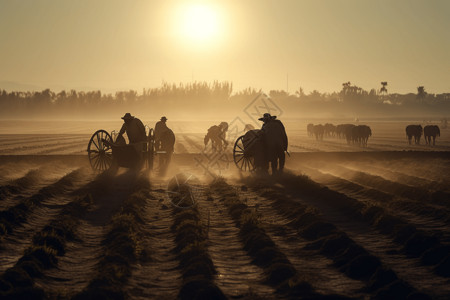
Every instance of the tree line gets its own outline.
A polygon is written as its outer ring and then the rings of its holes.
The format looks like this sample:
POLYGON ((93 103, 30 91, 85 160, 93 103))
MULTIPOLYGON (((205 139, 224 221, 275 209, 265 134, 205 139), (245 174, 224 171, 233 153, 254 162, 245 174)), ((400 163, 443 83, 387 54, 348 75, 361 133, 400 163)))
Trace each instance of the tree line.
MULTIPOLYGON (((85 92, 75 90, 55 92, 49 89, 31 92, 14 91, 10 92, 0 89, 0 117, 5 118, 54 117, 106 117, 112 113, 135 110, 144 111, 164 111, 181 109, 186 113, 210 112, 226 110, 230 111, 243 108, 262 91, 251 87, 233 93, 233 83, 227 81, 221 82, 215 81, 211 83, 205 82, 195 82, 184 84, 172 84, 164 82, 158 87, 143 89, 141 93, 135 90, 119 91, 114 94, 108 93, 103 93, 99 90, 85 92)), ((349 82, 344 82, 340 91, 331 93, 321 93, 315 90, 308 94, 304 93, 303 88, 298 88, 293 94, 283 90, 272 90, 267 93, 287 115, 293 117, 305 114, 319 114, 342 116, 355 116, 368 114, 393 115, 419 114, 442 116, 442 111, 450 111, 450 93, 436 94, 427 93, 423 86, 417 87, 417 93, 399 94, 394 93, 389 94, 386 87, 388 82, 381 82, 382 87, 378 90, 374 89, 367 91, 349 82)))

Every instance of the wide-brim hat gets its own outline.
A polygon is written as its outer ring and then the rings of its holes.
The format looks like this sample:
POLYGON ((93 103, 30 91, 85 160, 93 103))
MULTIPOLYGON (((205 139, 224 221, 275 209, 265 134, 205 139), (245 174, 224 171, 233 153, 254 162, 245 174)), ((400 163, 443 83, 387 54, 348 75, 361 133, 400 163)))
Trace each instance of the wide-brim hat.
POLYGON ((123 120, 127 120, 135 118, 134 117, 133 115, 132 117, 130 113, 126 113, 122 118, 123 120))
POLYGON ((163 121, 169 120, 164 116, 162 117, 161 118, 160 120, 163 121))
POLYGON ((272 120, 277 118, 276 116, 272 116, 268 113, 264 113, 263 117, 258 119, 258 120, 263 121, 272 119, 272 120))

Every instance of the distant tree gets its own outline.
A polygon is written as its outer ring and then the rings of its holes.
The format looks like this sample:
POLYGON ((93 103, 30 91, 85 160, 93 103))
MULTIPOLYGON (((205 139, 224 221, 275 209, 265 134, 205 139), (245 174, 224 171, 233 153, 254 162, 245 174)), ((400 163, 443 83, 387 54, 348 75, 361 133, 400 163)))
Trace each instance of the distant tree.
POLYGON ((297 98, 301 98, 305 96, 305 95, 304 91, 302 87, 298 87, 300 88, 294 93, 299 97, 297 98))
POLYGON ((288 92, 287 92, 283 90, 270 90, 269 95, 272 98, 282 98, 287 97, 289 96, 288 92))
POLYGON ((421 102, 423 102, 427 94, 425 90, 424 86, 420 86, 418 87, 417 88, 417 94, 416 98, 421 102))
POLYGON ((382 88, 381 86, 380 93, 381 95, 385 95, 387 94, 387 90, 386 86, 388 85, 388 82, 381 82, 382 88))

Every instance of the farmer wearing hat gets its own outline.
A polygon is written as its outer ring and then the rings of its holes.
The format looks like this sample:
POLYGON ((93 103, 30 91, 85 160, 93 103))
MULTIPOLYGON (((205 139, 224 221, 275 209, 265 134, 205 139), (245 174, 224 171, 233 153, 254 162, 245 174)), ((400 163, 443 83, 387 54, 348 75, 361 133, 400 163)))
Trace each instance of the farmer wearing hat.
POLYGON ((155 138, 156 150, 160 150, 161 146, 161 140, 162 136, 170 129, 167 126, 166 121, 168 120, 164 115, 155 125, 155 138))
POLYGON ((281 173, 283 172, 285 161, 285 153, 287 150, 288 144, 288 140, 285 128, 281 121, 276 119, 276 116, 272 116, 268 113, 264 113, 263 117, 258 119, 264 122, 260 131, 262 136, 263 136, 265 155, 267 159, 271 164, 272 170, 272 174, 281 173))
POLYGON ((145 127, 141 120, 133 116, 129 113, 127 113, 121 118, 125 121, 122 127, 119 132, 117 140, 118 139, 122 139, 123 134, 126 133, 128 137, 130 145, 131 144, 141 142, 145 142, 146 140, 146 136, 145 127))

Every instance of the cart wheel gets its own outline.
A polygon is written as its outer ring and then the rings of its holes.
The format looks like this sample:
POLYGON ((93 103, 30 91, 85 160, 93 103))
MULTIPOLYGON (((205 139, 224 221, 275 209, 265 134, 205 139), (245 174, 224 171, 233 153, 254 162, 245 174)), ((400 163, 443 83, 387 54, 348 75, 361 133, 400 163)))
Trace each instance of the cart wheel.
POLYGON ((250 156, 251 155, 246 154, 243 141, 244 136, 240 136, 236 141, 234 145, 233 152, 233 158, 236 165, 240 170, 245 171, 249 171, 251 172, 255 170, 255 168, 254 157, 250 156))
POLYGON ((101 172, 105 171, 110 169, 113 163, 112 148, 111 150, 112 139, 110 134, 104 130, 97 130, 92 136, 89 142, 87 150, 90 164, 93 170, 101 172))

